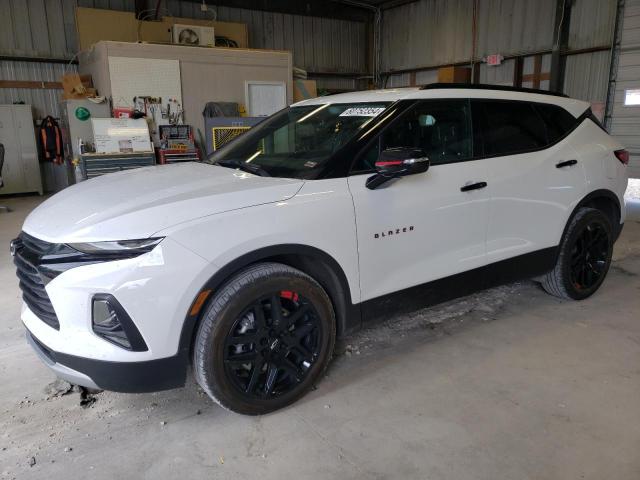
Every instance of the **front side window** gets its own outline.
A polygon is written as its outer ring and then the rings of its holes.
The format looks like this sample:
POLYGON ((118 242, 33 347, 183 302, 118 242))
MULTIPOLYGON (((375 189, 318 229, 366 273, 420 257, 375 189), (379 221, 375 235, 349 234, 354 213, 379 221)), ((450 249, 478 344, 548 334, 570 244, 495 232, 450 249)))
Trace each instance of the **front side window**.
POLYGON ((354 172, 372 171, 381 151, 391 148, 405 147, 418 148, 422 149, 433 165, 443 164, 467 160, 473 156, 469 104, 468 100, 433 100, 420 102, 405 113, 384 130, 373 145, 368 147, 358 159, 353 169, 354 172))
POLYGON ((344 146, 373 119, 379 115, 389 106, 389 102, 334 104, 329 103, 289 108, 277 113, 209 157, 208 162, 233 168, 238 168, 262 175, 293 178, 315 178, 335 152, 344 146))
POLYGON ((474 136, 477 153, 486 156, 508 155, 543 148, 548 144, 547 133, 545 125, 531 103, 520 101, 497 101, 473 100, 473 112, 474 136))

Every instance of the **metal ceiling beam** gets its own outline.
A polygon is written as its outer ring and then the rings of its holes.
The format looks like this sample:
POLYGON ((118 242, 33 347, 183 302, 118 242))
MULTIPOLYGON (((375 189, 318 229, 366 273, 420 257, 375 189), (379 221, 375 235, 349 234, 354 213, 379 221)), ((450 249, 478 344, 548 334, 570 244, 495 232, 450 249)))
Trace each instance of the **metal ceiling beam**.
MULTIPOLYGON (((355 6, 342 4, 324 0, 206 0, 206 4, 211 7, 216 6, 220 6, 281 13, 302 15, 365 22, 370 21, 371 15, 369 11, 355 6)), ((202 0, 181 0, 196 3, 202 3, 202 0)))

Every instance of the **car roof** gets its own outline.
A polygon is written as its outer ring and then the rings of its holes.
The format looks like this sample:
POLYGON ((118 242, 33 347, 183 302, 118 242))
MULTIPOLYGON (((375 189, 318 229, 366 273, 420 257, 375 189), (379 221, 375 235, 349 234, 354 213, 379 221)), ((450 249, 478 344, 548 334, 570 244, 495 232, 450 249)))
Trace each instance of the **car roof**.
POLYGON ((510 100, 516 100, 557 105, 565 109, 577 118, 581 115, 591 106, 588 102, 570 98, 565 96, 559 96, 544 92, 539 93, 531 90, 505 89, 498 88, 494 89, 483 85, 476 88, 472 85, 462 87, 438 85, 434 88, 403 88, 361 91, 336 94, 314 98, 295 103, 294 107, 300 106, 319 105, 330 103, 393 102, 400 100, 468 98, 510 100))

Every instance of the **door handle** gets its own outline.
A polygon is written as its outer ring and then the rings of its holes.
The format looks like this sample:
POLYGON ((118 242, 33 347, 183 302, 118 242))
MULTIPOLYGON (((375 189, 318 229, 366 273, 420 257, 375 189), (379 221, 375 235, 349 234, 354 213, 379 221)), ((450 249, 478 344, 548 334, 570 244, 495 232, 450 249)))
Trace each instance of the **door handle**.
POLYGON ((475 183, 462 186, 460 189, 461 192, 465 192, 473 190, 481 189, 487 187, 487 182, 479 182, 475 183))
POLYGON ((578 163, 578 161, 574 159, 570 160, 569 160, 561 162, 557 164, 556 163, 556 168, 562 168, 574 165, 578 163))

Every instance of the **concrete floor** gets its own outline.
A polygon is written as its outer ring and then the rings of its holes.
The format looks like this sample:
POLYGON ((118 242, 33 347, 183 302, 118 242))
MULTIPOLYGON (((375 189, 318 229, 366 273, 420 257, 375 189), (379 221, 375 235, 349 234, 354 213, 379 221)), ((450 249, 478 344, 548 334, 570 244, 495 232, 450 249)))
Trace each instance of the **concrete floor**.
POLYGON ((16 210, 0 218, 0 478, 97 479, 129 478, 250 479, 260 478, 339 479, 383 478, 404 479, 640 479, 640 203, 635 205, 615 252, 615 261, 605 285, 594 297, 583 302, 564 302, 547 295, 532 281, 509 285, 377 325, 341 342, 327 377, 302 401, 283 411, 257 418, 232 414, 214 405, 193 385, 176 391, 136 395, 101 393, 91 408, 81 408, 79 393, 49 398, 43 389, 54 379, 25 343, 19 317, 20 297, 7 247, 9 240, 19 232, 22 219, 41 199, 34 197, 0 199, 16 210))

